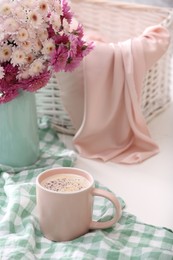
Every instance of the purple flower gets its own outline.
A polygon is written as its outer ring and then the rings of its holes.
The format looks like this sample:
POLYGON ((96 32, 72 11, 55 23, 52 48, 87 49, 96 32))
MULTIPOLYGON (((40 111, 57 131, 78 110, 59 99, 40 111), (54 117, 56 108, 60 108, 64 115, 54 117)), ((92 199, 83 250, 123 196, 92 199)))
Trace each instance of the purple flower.
POLYGON ((14 87, 9 88, 5 91, 0 90, 0 104, 8 102, 12 100, 16 97, 17 97, 19 92, 18 91, 18 87, 15 85, 12 86, 14 87))
POLYGON ((79 39, 76 35, 71 34, 70 36, 69 34, 69 53, 68 51, 69 57, 70 57, 72 58, 76 56, 77 52, 78 45, 79 39))
POLYGON ((52 25, 48 25, 50 26, 47 28, 48 36, 48 38, 52 38, 56 35, 54 29, 53 31, 52 25))
POLYGON ((82 57, 86 56, 87 55, 92 51, 94 47, 94 43, 92 42, 88 43, 84 43, 82 47, 81 46, 82 53, 82 57))
POLYGON ((29 79, 24 79, 19 81, 16 79, 16 75, 18 70, 17 67, 12 67, 11 64, 7 64, 6 68, 5 66, 6 76, 1 80, 0 81, 0 104, 3 103, 8 102, 17 97, 21 89, 28 91, 33 92, 45 86, 48 82, 51 76, 51 72, 46 69, 44 72, 37 76, 28 78, 29 79))
POLYGON ((69 58, 64 69, 65 72, 70 71, 68 72, 72 72, 76 67, 78 67, 82 59, 81 57, 76 57, 74 58, 69 58))
POLYGON ((15 83, 17 82, 16 77, 17 72, 18 74, 18 68, 17 66, 13 66, 11 63, 7 62, 4 63, 0 65, 5 68, 4 69, 5 76, 2 80, 4 79, 7 83, 12 84, 10 83, 15 83))
POLYGON ((39 75, 37 76, 31 77, 27 79, 20 80, 20 84, 19 84, 21 89, 32 92, 36 91, 41 88, 45 86, 48 82, 49 81, 51 76, 51 72, 46 69, 46 70, 39 75))
POLYGON ((81 38, 84 36, 83 27, 80 23, 77 28, 78 29, 75 29, 71 32, 75 35, 77 35, 81 38))
POLYGON ((62 4, 62 8, 63 18, 64 18, 69 22, 67 23, 71 23, 73 15, 70 9, 70 6, 69 6, 67 1, 66 0, 62 0, 61 2, 62 4))
POLYGON ((69 41, 69 36, 64 34, 63 35, 57 34, 53 37, 53 39, 55 43, 55 46, 56 44, 58 48, 58 45, 62 44, 66 45, 69 41))
POLYGON ((12 100, 16 97, 18 96, 19 92, 18 85, 14 85, 16 84, 12 85, 5 90, 1 90, 0 88, 0 104, 2 104, 8 102, 12 100))
POLYGON ((68 56, 68 52, 67 47, 62 44, 60 44, 56 50, 54 50, 51 56, 51 66, 52 66, 54 71, 56 72, 63 71, 65 67, 68 56))
POLYGON ((16 78, 16 75, 18 71, 18 67, 17 66, 13 67, 13 65, 7 62, 3 63, 1 65, 4 69, 5 76, 0 80, 0 103, 4 103, 10 101, 18 95, 18 88, 19 90, 18 82, 16 78))

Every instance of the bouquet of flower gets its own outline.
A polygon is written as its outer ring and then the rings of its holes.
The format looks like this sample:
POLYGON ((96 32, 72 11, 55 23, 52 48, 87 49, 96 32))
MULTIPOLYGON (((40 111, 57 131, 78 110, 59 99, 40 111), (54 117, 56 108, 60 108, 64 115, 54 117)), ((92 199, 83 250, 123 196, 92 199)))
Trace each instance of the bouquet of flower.
POLYGON ((0 7, 0 103, 4 103, 9 101, 16 97, 19 94, 20 90, 24 90, 33 92, 40 88, 45 86, 49 80, 53 72, 66 71, 71 71, 77 67, 82 59, 86 55, 93 49, 93 43, 88 43, 83 39, 84 34, 82 25, 77 24, 76 28, 71 29, 71 26, 73 15, 67 1, 63 0, 2 0, 0 7))

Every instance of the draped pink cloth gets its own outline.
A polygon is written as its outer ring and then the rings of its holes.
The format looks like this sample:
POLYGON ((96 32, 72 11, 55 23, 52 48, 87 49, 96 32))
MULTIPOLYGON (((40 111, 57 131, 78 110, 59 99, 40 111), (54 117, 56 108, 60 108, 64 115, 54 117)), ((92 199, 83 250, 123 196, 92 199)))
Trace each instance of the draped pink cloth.
POLYGON ((169 33, 165 27, 158 25, 147 28, 140 36, 123 42, 115 43, 105 43, 97 42, 94 50, 84 59, 83 64, 84 68, 83 72, 84 88, 84 106, 82 109, 82 121, 73 141, 78 153, 87 158, 91 158, 100 159, 104 161, 112 161, 118 163, 132 164, 139 163, 159 152, 159 148, 150 135, 148 128, 141 110, 141 94, 143 79, 146 72, 166 51, 169 45, 169 33))

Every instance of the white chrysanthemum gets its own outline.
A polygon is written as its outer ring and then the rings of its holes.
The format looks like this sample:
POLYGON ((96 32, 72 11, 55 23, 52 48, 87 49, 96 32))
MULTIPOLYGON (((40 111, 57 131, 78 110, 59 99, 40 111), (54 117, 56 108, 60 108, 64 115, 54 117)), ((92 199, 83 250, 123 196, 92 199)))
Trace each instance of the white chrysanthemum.
POLYGON ((3 16, 7 16, 11 14, 11 5, 8 3, 3 3, 5 4, 1 4, 0 7, 0 14, 3 16))
POLYGON ((34 55, 31 53, 30 53, 26 55, 26 62, 30 64, 31 63, 32 63, 34 59, 34 55))
POLYGON ((22 65, 26 63, 26 55, 24 51, 19 49, 15 50, 13 50, 12 54, 11 58, 12 57, 11 63, 14 65, 22 65))
POLYGON ((43 52, 43 54, 48 55, 55 49, 55 45, 53 40, 51 39, 46 40, 43 44, 42 54, 43 52))
POLYGON ((44 30, 40 30, 38 33, 38 36, 39 38, 42 42, 46 40, 47 38, 48 40, 48 33, 46 29, 42 29, 44 30))
POLYGON ((27 30, 24 28, 20 28, 22 29, 19 29, 17 36, 16 36, 18 41, 23 42, 25 42, 28 38, 29 35, 27 30))
POLYGON ((62 15, 62 11, 61 4, 57 1, 55 1, 53 6, 55 11, 59 17, 59 15, 62 15))
POLYGON ((10 17, 11 18, 7 18, 4 22, 3 27, 4 25, 4 30, 8 33, 12 33, 16 31, 19 27, 19 25, 14 18, 10 17))
POLYGON ((55 0, 48 0, 49 4, 49 7, 53 7, 54 5, 55 0))
POLYGON ((20 49, 21 47, 24 51, 24 52, 28 54, 29 53, 32 51, 32 46, 31 41, 27 40, 29 41, 20 42, 19 46, 20 44, 20 49))
POLYGON ((43 14, 47 13, 49 9, 49 6, 47 0, 40 0, 38 4, 39 12, 43 14))
POLYGON ((25 79, 29 78, 30 74, 29 76, 29 71, 27 70, 23 70, 25 71, 20 71, 17 76, 17 78, 18 80, 25 79))
POLYGON ((2 79, 3 78, 5 74, 4 69, 1 65, 0 68, 0 79, 2 79))
POLYGON ((0 28, 0 42, 4 40, 5 36, 5 35, 0 28))
POLYGON ((32 26, 36 28, 40 26, 43 22, 42 16, 38 13, 35 11, 31 11, 29 14, 29 20, 32 26))
POLYGON ((6 44, 4 44, 4 45, 0 47, 0 61, 2 62, 7 61, 11 58, 12 50, 10 46, 6 44))
POLYGON ((21 7, 23 6, 15 6, 15 7, 12 11, 13 15, 17 20, 22 21, 27 21, 27 16, 25 10, 21 7))
POLYGON ((34 40, 36 41, 32 41, 32 44, 34 52, 38 52, 41 51, 42 47, 42 44, 40 40, 38 39, 34 40))
POLYGON ((24 7, 22 8, 31 9, 32 9, 36 7, 37 3, 37 1, 33 0, 23 0, 21 2, 20 0, 20 4, 24 7))
POLYGON ((36 59, 30 66, 29 72, 30 76, 36 76, 40 74, 45 69, 44 62, 42 59, 36 59))
POLYGON ((70 31, 70 26, 68 22, 66 22, 68 21, 64 19, 63 22, 63 30, 66 34, 67 33, 70 31))
POLYGON ((30 27, 28 28, 29 38, 32 39, 33 42, 37 37, 38 39, 37 35, 36 30, 30 27))
POLYGON ((59 31, 59 30, 61 26, 61 21, 59 15, 57 15, 54 11, 53 14, 52 12, 49 20, 52 25, 52 26, 55 31, 59 31))

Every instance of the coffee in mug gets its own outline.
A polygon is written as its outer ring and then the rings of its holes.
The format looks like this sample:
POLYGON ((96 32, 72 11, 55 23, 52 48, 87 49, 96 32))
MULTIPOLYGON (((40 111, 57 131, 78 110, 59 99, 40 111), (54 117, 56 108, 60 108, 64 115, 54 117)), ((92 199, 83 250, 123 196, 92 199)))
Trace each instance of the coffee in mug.
POLYGON ((54 191, 59 192, 74 192, 79 191, 88 187, 90 184, 89 182, 85 177, 74 174, 70 174, 66 173, 67 174, 56 174, 45 179, 41 184, 44 188, 54 191))
POLYGON ((94 186, 94 180, 91 174, 79 168, 65 167, 60 167, 58 168, 50 169, 39 174, 36 180, 36 192, 38 216, 41 231, 46 238, 53 241, 69 241, 85 234, 90 230, 108 228, 115 224, 120 219, 122 212, 121 206, 115 195, 105 190, 96 188, 94 186), (115 208, 115 212, 112 219, 104 222, 93 221, 92 219, 94 200, 94 196, 100 196, 106 198, 111 201, 115 208))

